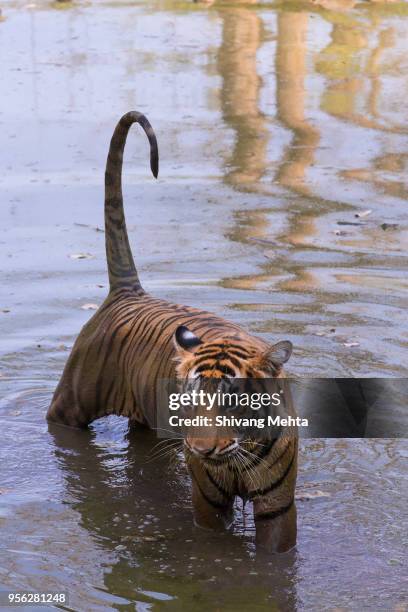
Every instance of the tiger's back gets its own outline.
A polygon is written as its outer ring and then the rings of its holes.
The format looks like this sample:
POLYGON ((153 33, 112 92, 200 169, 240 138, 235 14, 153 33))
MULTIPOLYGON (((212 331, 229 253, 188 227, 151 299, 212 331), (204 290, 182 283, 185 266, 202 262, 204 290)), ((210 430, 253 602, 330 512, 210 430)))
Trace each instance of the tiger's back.
MULTIPOLYGON (((160 380, 175 379, 177 353, 173 340, 176 329, 181 325, 186 326, 205 341, 211 342, 222 334, 245 343, 251 337, 238 326, 208 312, 158 299, 143 292, 136 293, 125 289, 120 289, 110 295, 83 328, 75 343, 52 401, 47 418, 72 426, 86 426, 95 419, 112 413, 128 417, 140 423, 153 425, 155 421, 156 396, 155 391, 160 380)), ((261 350, 268 346, 261 340, 256 338, 256 344, 261 350)))

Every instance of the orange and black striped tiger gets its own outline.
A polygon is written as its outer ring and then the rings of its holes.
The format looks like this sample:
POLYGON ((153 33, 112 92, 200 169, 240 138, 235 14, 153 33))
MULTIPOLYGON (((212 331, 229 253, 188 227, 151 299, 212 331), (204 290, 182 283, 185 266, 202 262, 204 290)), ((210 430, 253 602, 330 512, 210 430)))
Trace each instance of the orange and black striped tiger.
MULTIPOLYGON (((109 295, 78 336, 53 397, 47 416, 50 421, 74 427, 85 427, 95 419, 110 414, 123 415, 135 421, 154 427, 157 386, 161 380, 176 378, 186 380, 193 378, 205 379, 244 378, 257 379, 283 377, 283 365, 291 356, 292 344, 286 341, 271 345, 245 331, 239 326, 207 312, 154 298, 143 290, 134 263, 128 239, 123 207, 122 188, 122 167, 124 147, 130 126, 136 121, 144 129, 150 144, 150 164, 153 175, 157 178, 159 161, 156 137, 147 117, 137 112, 129 112, 120 119, 111 140, 105 175, 105 218, 106 248, 110 287, 109 295)), ((297 470, 297 437, 283 435, 276 439, 255 442, 240 438, 233 432, 220 432, 215 428, 202 437, 187 434, 184 443, 185 456, 192 482, 194 517, 198 525, 210 528, 226 527, 231 523, 234 497, 238 495, 253 502, 257 543, 273 551, 286 551, 296 544, 296 512, 294 499, 297 470)))

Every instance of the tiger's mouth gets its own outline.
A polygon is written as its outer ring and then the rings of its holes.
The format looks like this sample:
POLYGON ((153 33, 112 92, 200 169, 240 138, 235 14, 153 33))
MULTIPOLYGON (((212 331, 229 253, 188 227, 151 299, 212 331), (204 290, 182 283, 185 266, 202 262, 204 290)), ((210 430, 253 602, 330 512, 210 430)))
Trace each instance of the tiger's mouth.
POLYGON ((184 446, 186 453, 199 459, 205 464, 211 465, 225 463, 231 460, 235 455, 239 454, 239 444, 237 440, 232 440, 227 444, 220 448, 215 444, 208 444, 204 446, 199 446, 192 444, 186 439, 184 441, 184 446))

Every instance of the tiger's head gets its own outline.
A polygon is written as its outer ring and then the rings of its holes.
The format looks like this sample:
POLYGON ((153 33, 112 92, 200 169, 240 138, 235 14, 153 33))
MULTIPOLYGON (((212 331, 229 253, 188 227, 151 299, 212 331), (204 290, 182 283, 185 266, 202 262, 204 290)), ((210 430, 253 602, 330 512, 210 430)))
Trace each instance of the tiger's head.
MULTIPOLYGON (((182 382, 184 389, 196 383, 205 390, 207 384, 214 390, 214 382, 222 380, 280 378, 284 377, 283 366, 291 356, 293 347, 289 341, 282 341, 266 347, 258 338, 237 334, 229 334, 216 340, 204 341, 185 326, 180 326, 175 330, 174 339, 177 365, 176 370, 178 380, 182 382)), ((210 463, 218 463, 226 461, 236 453, 243 441, 236 431, 221 429, 215 426, 200 432, 195 428, 185 434, 184 442, 186 453, 210 463)), ((200 414, 205 415, 205 407, 200 414)))

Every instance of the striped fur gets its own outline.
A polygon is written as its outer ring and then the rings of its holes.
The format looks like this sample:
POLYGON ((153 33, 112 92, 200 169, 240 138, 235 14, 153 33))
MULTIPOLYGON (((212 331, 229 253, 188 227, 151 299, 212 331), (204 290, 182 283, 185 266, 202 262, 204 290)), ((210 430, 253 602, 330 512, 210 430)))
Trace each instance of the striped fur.
MULTIPOLYGON (((110 287, 109 295, 78 336, 52 400, 47 416, 50 421, 74 427, 85 427, 95 419, 110 414, 123 415, 141 424, 156 427, 157 390, 161 380, 178 378, 184 381, 193 378, 205 379, 283 377, 283 365, 292 353, 289 341, 270 345, 262 339, 249 334, 239 326, 207 312, 157 299, 147 294, 141 286, 130 248, 124 215, 121 178, 124 147, 130 126, 136 122, 144 129, 150 144, 150 162, 153 175, 158 175, 158 151, 156 137, 147 119, 141 113, 129 112, 120 119, 111 141, 105 175, 105 213, 106 247, 110 287)), ((194 516, 199 525, 214 528, 229 525, 232 519, 233 500, 236 495, 253 501, 258 544, 272 551, 283 551, 293 547, 296 541, 296 512, 294 498, 297 469, 297 442, 295 438, 283 435, 276 440, 257 441, 239 440, 233 435, 214 431, 201 438, 194 433, 185 438, 185 451, 188 468, 192 478, 194 516)))

